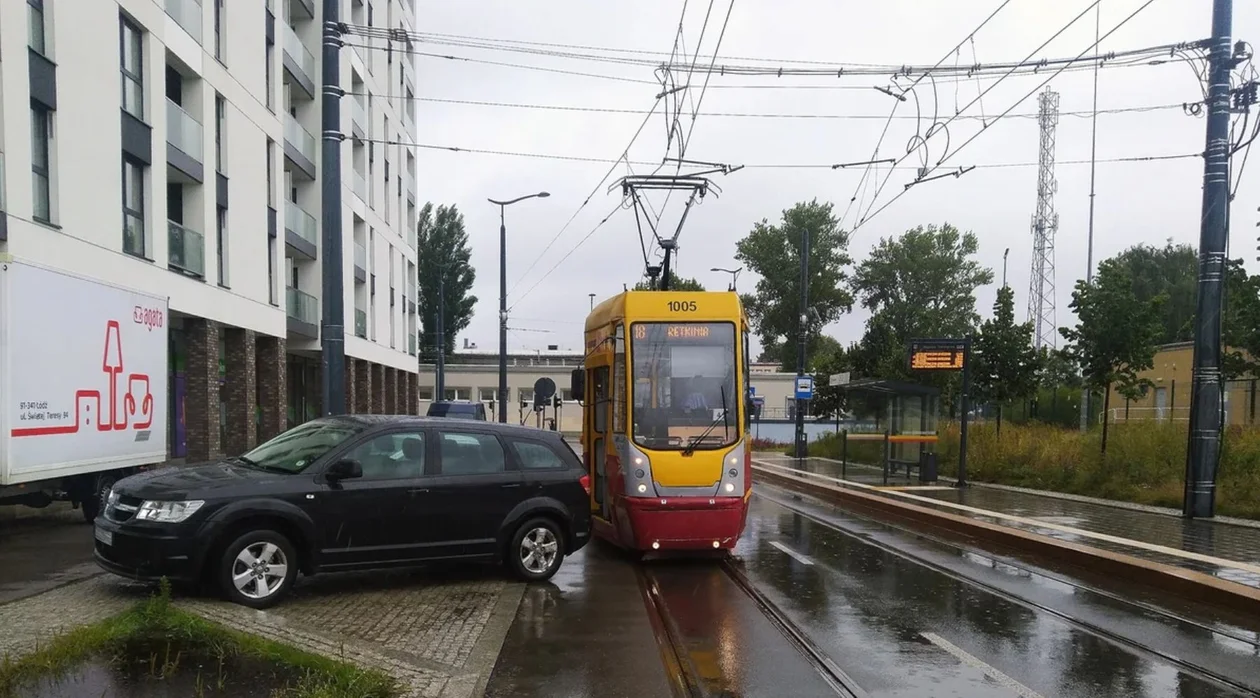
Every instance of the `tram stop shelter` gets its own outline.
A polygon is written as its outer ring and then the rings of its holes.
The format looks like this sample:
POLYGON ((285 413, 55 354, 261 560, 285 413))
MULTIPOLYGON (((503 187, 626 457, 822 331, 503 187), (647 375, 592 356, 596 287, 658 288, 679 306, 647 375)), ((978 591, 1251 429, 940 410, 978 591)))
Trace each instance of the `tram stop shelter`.
POLYGON ((905 466, 906 477, 910 478, 912 469, 918 469, 919 481, 936 482, 936 451, 940 398, 940 390, 932 386, 881 379, 862 379, 839 386, 844 403, 857 429, 845 433, 845 440, 872 440, 883 442, 883 483, 887 484, 890 474, 894 474, 900 466, 905 466))

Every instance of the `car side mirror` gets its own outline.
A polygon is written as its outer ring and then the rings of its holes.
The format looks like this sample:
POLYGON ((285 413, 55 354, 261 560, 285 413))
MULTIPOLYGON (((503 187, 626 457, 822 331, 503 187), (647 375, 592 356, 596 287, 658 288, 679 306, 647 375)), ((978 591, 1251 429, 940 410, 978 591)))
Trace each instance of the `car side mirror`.
POLYGON ((362 465, 356 460, 350 459, 344 459, 334 463, 326 470, 325 477, 330 481, 338 481, 349 479, 361 478, 363 475, 362 465))
POLYGON ((579 402, 584 402, 585 394, 585 370, 581 368, 571 370, 571 392, 574 398, 579 402))

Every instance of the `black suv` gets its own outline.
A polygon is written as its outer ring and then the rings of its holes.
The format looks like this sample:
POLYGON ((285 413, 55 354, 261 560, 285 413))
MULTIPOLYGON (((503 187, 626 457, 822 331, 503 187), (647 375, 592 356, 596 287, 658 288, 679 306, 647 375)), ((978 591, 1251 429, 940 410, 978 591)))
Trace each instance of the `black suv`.
POLYGON ((589 480, 578 457, 557 433, 494 423, 412 417, 353 415, 318 419, 290 430, 242 456, 204 465, 162 468, 122 479, 112 487, 104 513, 95 523, 95 559, 107 571, 138 580, 168 579, 192 584, 211 580, 234 602, 258 609, 274 605, 289 591, 297 574, 409 565, 438 560, 478 560, 505 563, 518 577, 530 581, 550 579, 565 557, 588 543, 590 530, 589 480))

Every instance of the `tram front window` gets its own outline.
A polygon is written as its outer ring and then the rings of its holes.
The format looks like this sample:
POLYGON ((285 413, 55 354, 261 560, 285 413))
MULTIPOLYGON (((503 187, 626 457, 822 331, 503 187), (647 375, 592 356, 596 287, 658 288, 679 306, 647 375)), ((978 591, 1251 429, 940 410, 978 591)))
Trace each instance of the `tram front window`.
POLYGON ((736 333, 734 324, 725 322, 709 323, 634 323, 631 328, 633 403, 633 437, 636 444, 653 450, 714 449, 732 445, 738 439, 741 397, 736 388, 736 333))

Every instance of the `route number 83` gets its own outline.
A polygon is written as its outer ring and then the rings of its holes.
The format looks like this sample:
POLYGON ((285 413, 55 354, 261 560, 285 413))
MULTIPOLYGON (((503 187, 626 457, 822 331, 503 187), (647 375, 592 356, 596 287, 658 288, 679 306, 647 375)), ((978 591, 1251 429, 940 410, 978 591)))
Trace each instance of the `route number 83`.
POLYGON ((697 309, 697 305, 695 301, 672 301, 668 303, 668 307, 671 312, 695 312, 697 309))

